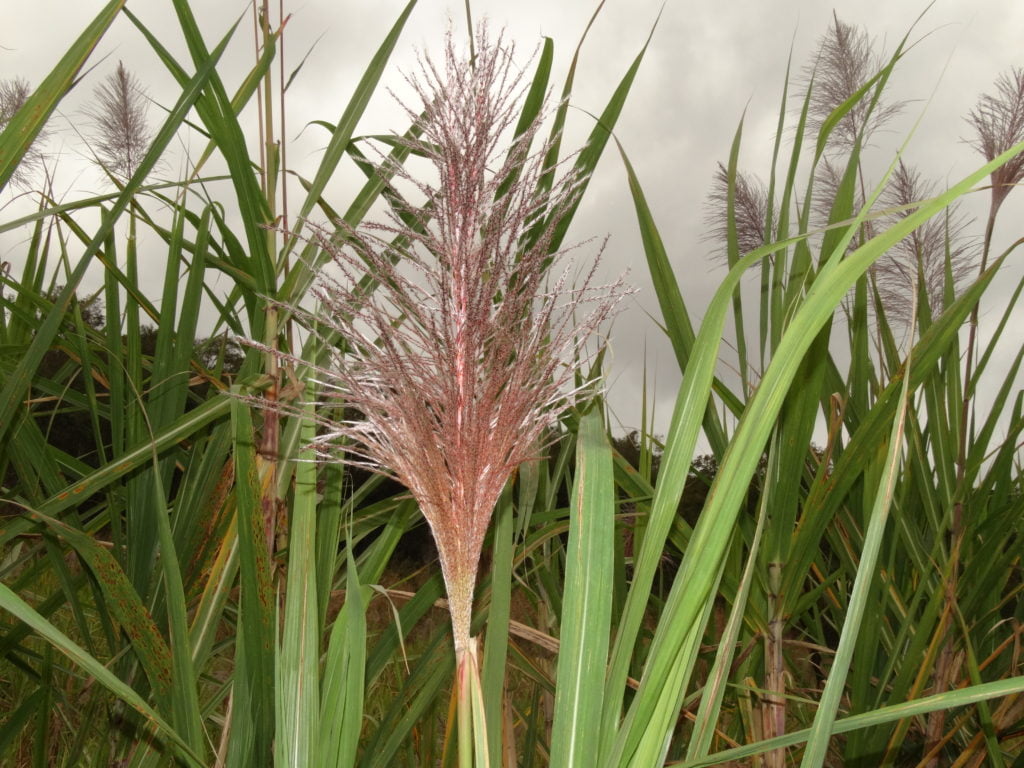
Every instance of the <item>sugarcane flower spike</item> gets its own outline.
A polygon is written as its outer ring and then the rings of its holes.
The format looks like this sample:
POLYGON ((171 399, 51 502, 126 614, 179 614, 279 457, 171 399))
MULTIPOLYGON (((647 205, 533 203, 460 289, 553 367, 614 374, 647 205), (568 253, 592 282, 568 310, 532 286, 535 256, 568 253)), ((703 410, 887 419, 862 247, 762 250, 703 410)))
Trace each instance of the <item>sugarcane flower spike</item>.
MULTIPOLYGON (((996 92, 982 95, 968 116, 967 121, 975 130, 975 138, 970 142, 989 162, 1024 139, 1024 68, 1014 67, 996 79, 996 92)), ((992 173, 992 209, 997 210, 1013 188, 1024 181, 1024 156, 1018 154, 992 173)))
POLYGON ((329 459, 361 464, 395 475, 414 495, 435 536, 449 600, 457 652, 469 647, 472 600, 483 539, 500 492, 520 463, 535 458, 565 406, 597 387, 578 372, 589 361, 589 337, 609 317, 626 290, 621 280, 596 286, 593 272, 603 246, 589 268, 577 271, 555 241, 557 224, 577 203, 583 178, 564 162, 552 168, 545 161, 551 143, 534 146, 545 111, 514 136, 525 90, 521 72, 513 64, 513 46, 481 29, 475 35, 475 59, 460 56, 449 33, 442 67, 423 55, 417 75, 406 78, 421 103, 409 111, 417 129, 398 141, 413 151, 409 166, 383 159, 377 173, 410 185, 421 202, 407 202, 394 191, 388 220, 315 236, 334 264, 320 272, 314 289, 317 310, 288 307, 329 344, 329 360, 295 361, 311 367, 319 399, 317 451, 329 459), (433 165, 428 174, 413 173, 421 157, 433 165))

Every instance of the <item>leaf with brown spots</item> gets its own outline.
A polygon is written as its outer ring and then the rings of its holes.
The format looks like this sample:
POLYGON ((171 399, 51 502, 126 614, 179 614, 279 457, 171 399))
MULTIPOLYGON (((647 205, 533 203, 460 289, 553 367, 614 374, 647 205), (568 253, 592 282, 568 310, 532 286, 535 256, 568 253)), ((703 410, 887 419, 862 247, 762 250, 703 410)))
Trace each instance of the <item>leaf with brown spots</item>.
POLYGON ((158 704, 169 695, 172 681, 169 647, 120 565, 110 552, 85 533, 43 513, 33 510, 28 513, 32 519, 44 524, 79 555, 94 575, 106 599, 106 607, 128 636, 156 696, 158 704))

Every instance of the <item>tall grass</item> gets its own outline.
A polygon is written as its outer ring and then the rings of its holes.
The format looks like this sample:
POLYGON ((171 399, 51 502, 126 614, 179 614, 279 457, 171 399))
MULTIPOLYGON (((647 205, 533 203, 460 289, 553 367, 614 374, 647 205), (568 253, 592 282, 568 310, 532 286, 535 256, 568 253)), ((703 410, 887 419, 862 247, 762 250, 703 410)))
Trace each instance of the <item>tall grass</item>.
MULTIPOLYGON (((484 541, 468 635, 480 638, 479 686, 472 687, 473 741, 458 737, 455 713, 460 694, 442 574, 431 556, 409 556, 410 544, 428 539, 417 499, 385 478, 334 463, 316 463, 317 427, 326 417, 304 389, 331 358, 349 360, 353 339, 317 322, 304 298, 376 205, 405 221, 404 173, 417 162, 418 116, 382 142, 383 164, 370 161, 357 127, 417 6, 403 8, 335 122, 316 171, 282 197, 281 122, 274 66, 282 32, 260 6, 257 64, 237 83, 224 83, 218 60, 236 32, 204 30, 187 1, 175 2, 178 33, 188 42, 188 61, 176 59, 166 31, 148 28, 119 2, 108 3, 0 133, 0 184, 9 184, 116 15, 125 13, 180 87, 175 100, 139 146, 126 140, 98 147, 115 191, 98 197, 59 203, 39 193, 39 211, 0 227, 26 233, 20 273, 3 272, 0 359, 0 756, 6 765, 387 766, 472 764, 637 767, 658 765, 1017 765, 1024 679, 1017 658, 1022 627, 1019 443, 1024 420, 1015 381, 1024 349, 1009 328, 1020 284, 982 343, 974 332, 978 307, 1015 248, 989 254, 995 201, 977 273, 959 267, 953 227, 945 212, 972 189, 991 183, 995 199, 1007 195, 1024 148, 1012 127, 1014 73, 971 112, 985 166, 928 199, 905 200, 894 211, 885 189, 903 166, 869 180, 861 162, 867 130, 886 114, 885 89, 907 51, 876 59, 853 30, 837 23, 825 37, 840 52, 801 79, 787 74, 771 168, 761 192, 740 171, 742 123, 715 192, 729 270, 699 323, 689 309, 626 146, 605 154, 647 46, 629 62, 578 156, 561 145, 568 101, 555 110, 543 170, 571 162, 580 193, 600 160, 623 162, 660 313, 683 376, 670 428, 664 438, 642 433, 636 466, 611 446, 599 396, 560 409, 548 426, 548 446, 520 466, 494 503, 484 541), (916 311, 898 315, 878 269, 929 230, 942 264, 939 297, 922 260, 915 289, 903 290, 916 311), (182 130, 200 130, 206 143, 192 173, 176 183, 152 175, 182 130), (137 246, 141 231, 165 245, 161 296, 147 296, 137 246), (738 386, 717 376, 722 340, 732 319, 740 340, 738 386), (328 197, 328 180, 350 161, 366 182, 345 206, 328 197), (829 66, 842 64, 843 43, 859 71, 847 90, 819 95, 829 66), (259 95, 262 145, 259 158, 249 155, 244 107, 259 95), (93 265, 101 266, 102 317, 80 291, 93 265), (763 291, 757 307, 740 298, 740 284, 754 266, 763 291), (979 402, 979 385, 994 374, 1003 378, 993 402, 979 402), (310 217, 337 223, 319 239, 301 231, 310 217), (206 168, 221 162, 228 186, 210 186, 206 168), (683 514, 679 501, 699 490, 699 514, 683 514), (996 354, 1011 352, 1008 374, 992 369, 996 354), (694 465, 702 434, 714 457, 694 465), (826 424, 826 442, 813 446, 816 422, 826 424), (799 113, 788 112, 791 88, 799 88, 799 113)), ((545 39, 516 120, 531 126, 549 89, 555 43, 545 39)), ((556 208, 540 241, 551 255, 562 247, 578 203, 556 208)), ((118 69, 102 114, 132 114, 134 84, 118 69)), ((351 274, 354 294, 370 297, 389 276, 366 271, 351 274)), ((557 194, 552 175, 527 176, 539 196, 557 194)), ((380 244, 386 254, 406 251, 408 232, 380 244)), ((570 101, 577 76, 575 61, 560 91, 570 101)), ((600 354, 575 383, 601 375, 600 354)))

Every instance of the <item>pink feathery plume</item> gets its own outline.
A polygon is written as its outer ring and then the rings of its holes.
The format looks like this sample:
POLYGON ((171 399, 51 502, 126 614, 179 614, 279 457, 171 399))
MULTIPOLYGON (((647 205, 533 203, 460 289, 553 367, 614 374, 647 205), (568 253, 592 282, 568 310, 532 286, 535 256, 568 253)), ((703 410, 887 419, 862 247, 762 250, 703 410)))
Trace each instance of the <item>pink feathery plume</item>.
POLYGON ((335 337, 328 361, 297 361, 312 368, 320 395, 318 450, 325 458, 360 464, 394 475, 414 496, 434 533, 447 590, 457 653, 471 649, 470 626, 474 590, 483 539, 499 495, 518 465, 537 456, 545 435, 566 405, 595 385, 579 376, 588 338, 611 313, 625 290, 620 280, 608 285, 593 285, 594 265, 579 279, 561 251, 551 252, 556 225, 578 199, 583 178, 575 171, 547 165, 548 143, 530 151, 541 125, 539 117, 503 147, 518 118, 523 90, 510 46, 478 32, 473 60, 459 57, 449 34, 442 69, 423 57, 418 77, 406 78, 423 104, 409 112, 421 129, 418 138, 408 141, 413 155, 425 158, 434 166, 427 182, 403 165, 385 163, 381 171, 411 183, 423 198, 422 204, 396 203, 389 221, 346 230, 339 239, 320 231, 318 242, 332 257, 334 269, 321 271, 313 292, 320 304, 314 312, 288 307, 324 338, 335 337))

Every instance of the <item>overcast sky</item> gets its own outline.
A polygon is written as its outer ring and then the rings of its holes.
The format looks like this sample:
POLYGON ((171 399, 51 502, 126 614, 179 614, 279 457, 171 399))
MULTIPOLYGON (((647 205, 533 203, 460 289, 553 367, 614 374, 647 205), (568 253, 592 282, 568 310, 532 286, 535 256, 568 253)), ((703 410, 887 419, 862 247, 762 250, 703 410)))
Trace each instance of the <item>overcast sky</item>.
MULTIPOLYGON (((714 246, 704 240, 704 200, 718 160, 725 160, 740 115, 747 109, 741 167, 766 178, 790 42, 795 71, 809 61, 835 10, 841 20, 864 27, 877 41, 878 52, 889 53, 926 6, 923 2, 776 0, 728 3, 667 1, 616 132, 639 176, 696 320, 725 271, 708 257, 714 246)), ((907 158, 940 184, 956 182, 982 161, 962 140, 970 135, 963 118, 999 74, 1024 63, 1019 33, 1024 27, 1024 4, 1010 0, 937 0, 911 35, 920 42, 897 68, 890 91, 892 98, 912 100, 903 117, 874 142, 873 162, 884 168, 919 115, 923 120, 908 150, 907 158)), ((398 0, 285 0, 285 11, 291 15, 285 38, 286 70, 291 71, 316 41, 305 67, 287 93, 288 164, 301 172, 315 169, 326 135, 320 128, 301 129, 312 120, 337 121, 360 75, 405 3, 398 0)), ((630 268, 629 281, 638 288, 613 328, 610 375, 615 416, 623 428, 639 427, 639 385, 646 358, 649 388, 656 393, 656 431, 666 428, 680 377, 670 348, 648 314, 659 315, 647 274, 625 178, 617 152, 606 152, 569 239, 611 236, 606 256, 608 273, 630 268)), ((568 133, 569 144, 580 141, 593 126, 589 113, 599 113, 652 29, 662 0, 608 0, 582 50, 568 133)), ((133 26, 122 16, 108 34, 89 63, 108 57, 62 105, 49 150, 61 153, 58 187, 69 200, 104 189, 100 176, 84 164, 77 140, 60 137, 70 123, 81 125, 82 101, 120 59, 137 75, 155 101, 168 104, 176 93, 172 81, 133 26)), ((22 76, 36 84, 103 4, 94 0, 36 0, 31 3, 8 3, 0 39, 0 77, 22 76)), ((555 40, 555 85, 559 89, 575 45, 597 4, 594 0, 472 0, 475 21, 486 17, 516 42, 524 65, 544 35, 555 40)), ((419 0, 383 84, 401 88, 401 71, 413 69, 416 49, 438 50, 449 18, 460 32, 465 26, 462 0, 419 0)), ((182 62, 188 60, 168 0, 128 3, 182 62)), ((237 0, 197 0, 193 3, 211 47, 248 5, 237 0)), ((382 88, 358 132, 365 134, 404 130, 404 119, 382 88)), ((221 70, 230 91, 253 63, 248 16, 221 70)), ((996 246, 1013 240, 1024 202, 1012 195, 1003 212, 996 246)), ((327 194, 332 203, 343 210, 360 175, 346 166, 327 194)), ((971 233, 980 237, 988 193, 968 201, 969 212, 979 218, 971 233)), ((20 239, 5 234, 0 241, 0 258, 16 262, 20 239)), ((1021 276, 1020 258, 1000 284, 1007 293, 1021 276)), ((11 193, 3 193, 5 220, 28 201, 9 203, 11 193)), ((1007 355, 1020 343, 1021 332, 1012 333, 1007 355)), ((163 175, 175 176, 177 167, 164 167, 163 175)), ((987 302, 998 307, 998 289, 987 302)), ((203 146, 193 137, 191 149, 203 146)), ((997 320, 994 308, 985 317, 997 320)))

